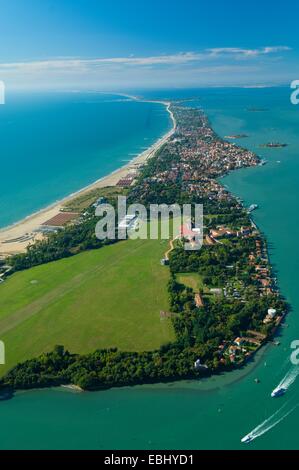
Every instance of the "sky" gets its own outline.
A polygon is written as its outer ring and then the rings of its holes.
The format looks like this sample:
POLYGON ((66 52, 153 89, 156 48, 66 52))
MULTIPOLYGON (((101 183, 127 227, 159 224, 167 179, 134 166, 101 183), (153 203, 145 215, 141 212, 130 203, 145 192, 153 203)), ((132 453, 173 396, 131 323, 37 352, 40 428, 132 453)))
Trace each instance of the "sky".
POLYGON ((7 88, 50 89, 71 89, 127 90, 151 88, 171 88, 213 86, 267 86, 289 84, 292 80, 299 79, 299 39, 297 34, 299 6, 295 2, 276 0, 272 2, 264 0, 243 2, 232 0, 220 1, 182 0, 9 0, 0 0, 0 78, 7 88))

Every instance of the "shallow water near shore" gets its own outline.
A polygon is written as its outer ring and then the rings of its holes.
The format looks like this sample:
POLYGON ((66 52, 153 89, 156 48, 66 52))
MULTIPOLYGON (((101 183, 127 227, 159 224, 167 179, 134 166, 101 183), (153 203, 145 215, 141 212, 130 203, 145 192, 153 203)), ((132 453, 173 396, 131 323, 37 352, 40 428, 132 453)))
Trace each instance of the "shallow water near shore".
POLYGON ((292 106, 289 101, 289 89, 219 90, 191 90, 187 92, 162 92, 159 97, 168 98, 181 96, 201 98, 189 104, 202 106, 206 111, 215 130, 222 136, 245 133, 250 137, 235 142, 254 151, 269 161, 267 165, 235 172, 224 178, 223 183, 236 195, 243 199, 245 205, 258 204, 260 208, 253 213, 254 220, 267 237, 271 261, 275 268, 280 288, 293 307, 278 335, 280 346, 270 344, 259 352, 253 363, 241 370, 199 382, 193 381, 151 386, 117 389, 94 393, 78 393, 59 389, 19 393, 11 400, 0 402, 0 448, 129 449, 299 449, 297 424, 299 417, 298 401, 299 387, 299 378, 292 384, 283 398, 271 399, 270 394, 292 367, 290 363, 290 343, 299 337, 299 313, 298 284, 299 248, 297 242, 299 234, 299 217, 297 207, 299 196, 299 107, 292 106), (288 142, 288 147, 281 149, 260 148, 259 145, 271 141, 288 142), (259 436, 248 447, 240 442, 242 437, 261 425, 254 435, 259 436), (265 111, 252 112, 247 109, 255 107, 265 111), (256 377, 261 381, 258 385, 255 381, 256 377))
POLYGON ((1 172, 0 209, 0 228, 10 225, 42 209, 83 188, 123 166, 150 146, 171 128, 171 122, 164 105, 134 101, 123 96, 94 93, 62 93, 32 94, 8 93, 6 105, 0 107, 0 156, 1 172))

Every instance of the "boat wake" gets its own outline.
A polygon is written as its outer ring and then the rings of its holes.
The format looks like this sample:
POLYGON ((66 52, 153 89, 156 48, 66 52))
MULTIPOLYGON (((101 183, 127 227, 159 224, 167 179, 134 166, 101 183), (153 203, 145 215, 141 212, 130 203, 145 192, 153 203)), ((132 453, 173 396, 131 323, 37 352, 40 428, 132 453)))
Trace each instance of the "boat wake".
POLYGON ((294 406, 290 411, 284 412, 287 404, 286 402, 284 405, 271 416, 258 426, 241 440, 242 443, 249 443, 265 434, 266 433, 276 426, 281 422, 287 417, 297 408, 298 404, 294 406))
POLYGON ((284 394, 288 389, 295 381, 299 373, 299 367, 297 366, 293 366, 281 381, 278 386, 274 389, 271 395, 273 397, 275 397, 284 394))

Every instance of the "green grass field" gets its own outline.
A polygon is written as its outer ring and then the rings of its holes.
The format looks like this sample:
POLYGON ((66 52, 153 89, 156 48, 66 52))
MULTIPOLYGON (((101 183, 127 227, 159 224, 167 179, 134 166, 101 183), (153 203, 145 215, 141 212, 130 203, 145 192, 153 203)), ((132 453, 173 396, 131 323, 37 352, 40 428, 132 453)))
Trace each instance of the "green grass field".
POLYGON ((98 348, 117 347, 123 350, 141 351, 157 348, 162 344, 174 340, 174 331, 169 320, 160 320, 160 310, 169 310, 167 288, 169 270, 159 264, 168 245, 167 241, 129 240, 115 245, 92 251, 15 274, 0 285, 0 339, 5 342, 6 352, 6 366, 0 366, 0 375, 17 363, 52 349, 57 344, 62 344, 72 352, 83 353, 90 352, 98 348))
POLYGON ((203 283, 202 278, 199 274, 195 273, 182 273, 177 276, 177 278, 178 282, 192 289, 193 289, 194 292, 198 292, 199 290, 204 288, 204 284, 203 283))

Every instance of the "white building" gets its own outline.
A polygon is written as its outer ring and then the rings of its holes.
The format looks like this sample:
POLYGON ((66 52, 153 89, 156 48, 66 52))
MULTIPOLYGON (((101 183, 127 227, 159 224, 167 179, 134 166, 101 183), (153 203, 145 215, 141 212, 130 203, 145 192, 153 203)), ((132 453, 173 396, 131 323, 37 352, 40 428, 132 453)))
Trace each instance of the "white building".
POLYGON ((276 309, 271 308, 269 309, 268 310, 268 317, 271 317, 269 318, 274 319, 277 313, 276 309))

